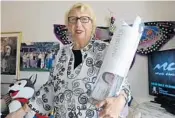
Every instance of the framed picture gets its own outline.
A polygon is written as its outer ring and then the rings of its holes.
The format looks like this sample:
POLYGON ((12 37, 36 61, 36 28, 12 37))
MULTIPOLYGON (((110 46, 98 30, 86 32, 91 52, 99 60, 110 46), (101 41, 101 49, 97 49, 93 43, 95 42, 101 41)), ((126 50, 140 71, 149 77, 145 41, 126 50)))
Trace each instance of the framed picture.
POLYGON ((20 58, 20 71, 37 71, 41 72, 46 71, 44 72, 50 71, 51 68, 54 67, 55 59, 55 57, 57 53, 60 48, 60 46, 59 42, 23 42, 25 43, 21 43, 20 58))
POLYGON ((14 79, 18 79, 19 69, 19 65, 20 49, 20 45, 22 34, 21 32, 4 32, 2 33, 1 34, 1 82, 4 83, 11 83, 14 79))

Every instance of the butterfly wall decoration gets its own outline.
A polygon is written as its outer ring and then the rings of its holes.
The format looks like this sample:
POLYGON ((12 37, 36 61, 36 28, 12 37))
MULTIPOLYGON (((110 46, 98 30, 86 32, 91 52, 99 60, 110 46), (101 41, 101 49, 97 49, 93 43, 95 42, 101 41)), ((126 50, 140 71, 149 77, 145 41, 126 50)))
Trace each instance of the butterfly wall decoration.
MULTIPOLYGON (((171 39, 175 36, 175 21, 156 21, 154 22, 144 22, 144 30, 140 40, 139 45, 137 50, 137 54, 146 55, 150 53, 158 50, 171 39)), ((71 44, 71 36, 67 29, 65 25, 59 24, 54 24, 54 26, 53 31, 58 40, 64 45, 71 44)), ((112 37, 111 32, 111 27, 107 27, 97 26, 94 37, 94 39, 98 40, 102 40, 109 43, 112 37)))

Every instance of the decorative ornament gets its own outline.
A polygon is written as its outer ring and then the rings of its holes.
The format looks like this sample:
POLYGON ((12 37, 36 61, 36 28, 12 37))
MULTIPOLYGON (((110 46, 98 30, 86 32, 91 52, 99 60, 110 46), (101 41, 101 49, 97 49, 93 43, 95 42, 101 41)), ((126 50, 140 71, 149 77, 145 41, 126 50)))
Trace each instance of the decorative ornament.
POLYGON ((153 52, 158 50, 167 42, 175 35, 175 30, 174 32, 175 26, 175 22, 170 21, 170 22, 163 21, 159 21, 157 22, 145 22, 144 25, 145 25, 144 30, 142 36, 140 40, 140 43, 137 50, 137 53, 142 55, 146 55, 153 52))
MULTIPOLYGON (((174 36, 175 36, 175 21, 159 21, 155 22, 145 22, 144 25, 145 25, 143 33, 141 37, 139 45, 137 51, 137 53, 142 55, 146 55, 153 52, 158 50, 174 36)), ((111 42, 110 41, 116 29, 115 22, 115 18, 112 14, 112 12, 110 12, 111 16, 110 19, 110 23, 109 27, 105 27, 97 26, 95 33, 94 39, 97 40, 102 40, 107 42, 111 42)), ((54 24, 54 31, 55 35, 60 42, 64 45, 71 44, 72 42, 71 36, 67 29, 65 25, 58 24, 54 24)))
POLYGON ((108 10, 110 13, 110 20, 109 33, 110 36, 113 36, 113 32, 114 33, 116 29, 115 22, 115 18, 113 14, 115 13, 111 12, 112 11, 108 9, 108 10))

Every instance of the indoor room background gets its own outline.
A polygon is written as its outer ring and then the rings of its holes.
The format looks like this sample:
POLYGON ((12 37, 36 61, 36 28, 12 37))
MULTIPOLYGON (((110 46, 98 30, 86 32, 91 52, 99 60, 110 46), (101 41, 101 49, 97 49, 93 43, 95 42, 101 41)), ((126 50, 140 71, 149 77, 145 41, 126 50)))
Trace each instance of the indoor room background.
MULTIPOLYGON (((28 41, 45 42, 54 41, 58 41, 54 34, 53 29, 53 24, 64 24, 65 13, 75 2, 71 1, 67 1, 61 2, 62 1, 46 2, 39 2, 32 1, 28 2, 1 2, 1 32, 22 32, 22 42, 28 41)), ((133 23, 134 19, 138 15, 142 18, 144 22, 151 21, 175 21, 175 15, 174 10, 175 6, 175 2, 146 2, 142 1, 138 2, 106 2, 95 1, 93 2, 85 2, 92 6, 95 12, 97 19, 97 26, 108 26, 109 22, 108 21, 110 14, 109 10, 112 11, 116 19, 117 24, 122 20, 124 20, 128 23, 133 23)), ((152 99, 149 95, 148 90, 148 69, 147 56, 142 56, 137 53, 135 63, 133 67, 129 73, 128 78, 131 85, 132 94, 135 100, 142 102, 147 100, 152 99)), ((32 72, 26 71, 28 72, 21 71, 18 78, 28 77, 33 74, 38 74, 38 78, 36 84, 36 90, 43 84, 47 81, 49 73, 47 72, 32 72)), ((175 48, 175 37, 168 42, 160 49, 162 50, 175 48)), ((5 88, 1 88, 2 93, 6 93, 8 87, 3 87, 5 88)))

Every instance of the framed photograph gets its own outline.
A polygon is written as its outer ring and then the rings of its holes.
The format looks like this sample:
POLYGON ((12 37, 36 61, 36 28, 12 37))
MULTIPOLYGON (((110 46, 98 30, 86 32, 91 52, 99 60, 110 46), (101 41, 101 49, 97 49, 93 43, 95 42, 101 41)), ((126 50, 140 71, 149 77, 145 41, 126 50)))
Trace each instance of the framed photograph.
POLYGON ((18 79, 19 69, 19 65, 20 49, 20 45, 22 34, 21 32, 4 32, 2 33, 1 34, 1 79, 2 83, 11 83, 14 79, 18 79))
POLYGON ((57 53, 60 48, 60 46, 59 42, 24 42, 26 43, 21 43, 20 58, 20 71, 39 71, 41 72, 46 71, 44 72, 50 71, 51 68, 54 67, 55 59, 55 57, 57 53))

